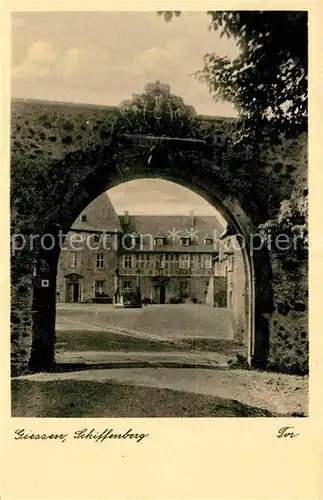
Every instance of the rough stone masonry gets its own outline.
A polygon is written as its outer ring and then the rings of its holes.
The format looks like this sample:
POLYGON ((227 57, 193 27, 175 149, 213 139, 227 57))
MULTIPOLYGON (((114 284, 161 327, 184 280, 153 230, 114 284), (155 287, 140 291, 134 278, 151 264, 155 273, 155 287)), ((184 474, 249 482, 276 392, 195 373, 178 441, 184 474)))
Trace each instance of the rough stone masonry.
MULTIPOLYGON (((128 137, 116 136, 114 132, 119 113, 118 108, 99 106, 65 104, 27 100, 13 100, 11 111, 11 232, 25 235, 49 233, 55 234, 56 228, 61 227, 67 232, 76 216, 92 201, 113 183, 141 177, 147 174, 149 167, 144 160, 148 157, 154 138, 128 137)), ((195 146, 188 141, 170 142, 166 145, 168 163, 156 161, 154 173, 159 177, 179 181, 187 187, 196 186, 200 193, 211 201, 216 201, 247 235, 257 230, 258 226, 277 213, 281 201, 289 197, 294 188, 307 189, 307 135, 303 134, 295 139, 282 138, 275 144, 258 145, 256 155, 247 150, 233 151, 230 145, 230 134, 235 126, 235 120, 212 117, 199 117, 202 140, 195 146)), ((268 251, 259 250, 251 257, 255 273, 255 341, 254 366, 272 367, 277 370, 302 373, 308 370, 308 346, 307 261, 294 259, 292 267, 276 250, 268 251)), ((36 371, 50 369, 54 362, 55 316, 55 287, 58 252, 44 255, 36 242, 33 248, 24 248, 11 256, 11 360, 13 374, 23 373, 30 366, 36 371), (54 285, 47 295, 37 289, 37 279, 44 277, 54 285)))

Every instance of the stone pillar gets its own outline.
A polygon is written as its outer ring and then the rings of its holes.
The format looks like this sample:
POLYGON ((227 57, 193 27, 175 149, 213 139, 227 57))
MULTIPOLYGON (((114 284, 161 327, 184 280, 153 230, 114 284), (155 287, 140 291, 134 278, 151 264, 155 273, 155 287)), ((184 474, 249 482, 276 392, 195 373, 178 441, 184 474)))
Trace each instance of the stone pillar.
POLYGON ((119 268, 116 268, 115 272, 114 281, 114 305, 117 306, 123 306, 123 301, 122 284, 119 273, 119 268))
POLYGON ((60 250, 58 237, 58 233, 54 228, 51 232, 50 228, 47 234, 52 234, 55 239, 55 247, 49 250, 41 249, 38 258, 36 271, 36 275, 34 279, 33 300, 32 313, 33 311, 33 336, 31 354, 29 365, 30 370, 35 371, 44 371, 51 370, 55 364, 54 348, 55 344, 56 295, 57 264, 60 250))
POLYGON ((118 302, 117 301, 118 287, 118 280, 119 282, 117 271, 116 269, 114 276, 114 303, 118 302))
POLYGON ((136 294, 136 307, 142 307, 141 297, 140 282, 140 278, 141 270, 139 269, 135 272, 137 273, 137 277, 136 294))
POLYGON ((117 267, 114 274, 114 304, 117 304, 119 301, 119 270, 117 267))
POLYGON ((14 376, 20 375, 27 371, 31 353, 32 337, 32 310, 33 294, 32 275, 22 275, 12 277, 11 288, 11 375, 14 376))

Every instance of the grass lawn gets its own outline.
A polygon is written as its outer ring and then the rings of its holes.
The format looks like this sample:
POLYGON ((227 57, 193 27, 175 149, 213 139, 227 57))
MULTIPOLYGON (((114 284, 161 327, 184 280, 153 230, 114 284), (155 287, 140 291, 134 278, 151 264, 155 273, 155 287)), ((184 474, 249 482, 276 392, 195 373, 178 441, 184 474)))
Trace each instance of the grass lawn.
POLYGON ((246 351, 246 347, 232 340, 220 339, 198 338, 194 339, 190 338, 191 339, 181 339, 182 349, 189 351, 206 351, 215 352, 223 354, 233 354, 240 353, 245 355, 246 351))
POLYGON ((147 387, 117 384, 109 381, 104 382, 64 380, 46 381, 12 380, 12 417, 71 418, 85 417, 89 418, 140 417, 273 417, 278 416, 268 411, 252 407, 234 400, 193 393, 147 387))
POLYGON ((161 342, 145 339, 140 339, 130 336, 104 331, 93 331, 79 330, 69 331, 58 331, 56 335, 57 339, 56 350, 71 351, 116 351, 131 352, 150 351, 155 352, 184 351, 188 352, 209 351, 214 351, 225 354, 232 354, 239 352, 245 353, 245 347, 241 346, 233 341, 224 339, 196 338, 181 339, 176 345, 165 342, 161 342))
POLYGON ((57 339, 56 346, 57 350, 61 349, 65 351, 121 351, 126 352, 137 351, 169 351, 174 350, 174 346, 170 343, 153 341, 146 339, 139 339, 132 336, 127 336, 105 331, 93 331, 78 330, 74 331, 60 331, 55 334, 57 339))

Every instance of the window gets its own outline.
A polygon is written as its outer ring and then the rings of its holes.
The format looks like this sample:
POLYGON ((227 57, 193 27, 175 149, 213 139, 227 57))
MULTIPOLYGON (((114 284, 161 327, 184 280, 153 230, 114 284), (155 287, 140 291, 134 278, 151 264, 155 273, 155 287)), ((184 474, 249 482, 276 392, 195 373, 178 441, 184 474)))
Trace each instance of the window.
POLYGON ((231 273, 234 269, 234 257, 232 254, 229 258, 229 271, 231 271, 231 273))
POLYGON ((142 268, 143 268, 143 257, 145 257, 141 254, 138 253, 134 255, 135 262, 135 266, 137 269, 142 268))
POLYGON ((74 252, 70 254, 70 266, 73 268, 78 268, 80 267, 81 255, 80 253, 74 252))
POLYGON ((204 244, 207 245, 209 245, 213 243, 213 239, 211 238, 205 238, 204 240, 204 244))
POLYGON ((212 269, 212 255, 210 254, 206 254, 204 259, 205 267, 206 268, 210 269, 211 267, 212 269))
POLYGON ((183 237, 185 238, 181 238, 181 245, 184 246, 189 246, 191 242, 191 238, 189 237, 183 237))
POLYGON ((142 253, 138 253, 134 255, 137 262, 149 262, 150 260, 150 254, 142 253))
POLYGON ((96 261, 96 268, 99 269, 104 269, 105 265, 105 255, 103 254, 97 254, 96 261))
POLYGON ((131 254, 127 254, 129 255, 123 255, 123 267, 126 268, 132 268, 133 266, 133 255, 131 254))
POLYGON ((180 288, 182 293, 188 293, 188 283, 187 281, 183 281, 181 282, 180 283, 180 288))
POLYGON ((210 269, 212 268, 212 254, 202 254, 200 255, 201 263, 201 268, 210 269))
POLYGON ((188 254, 180 254, 180 268, 185 269, 189 269, 190 265, 190 255, 188 254))
POLYGON ((154 239, 154 246, 163 246, 165 243, 165 238, 163 237, 158 237, 154 239))
POLYGON ((95 295, 96 297, 104 295, 105 291, 105 281, 99 280, 97 281, 95 281, 95 295))
POLYGON ((163 260, 163 255, 156 255, 155 262, 155 267, 158 269, 164 268, 165 267, 164 258, 163 260))
POLYGON ((135 264, 137 269, 148 269, 150 266, 149 262, 151 257, 150 254, 144 253, 136 253, 135 256, 136 263, 135 264))
POLYGON ((81 217, 81 221, 83 222, 87 222, 87 214, 82 214, 81 217))

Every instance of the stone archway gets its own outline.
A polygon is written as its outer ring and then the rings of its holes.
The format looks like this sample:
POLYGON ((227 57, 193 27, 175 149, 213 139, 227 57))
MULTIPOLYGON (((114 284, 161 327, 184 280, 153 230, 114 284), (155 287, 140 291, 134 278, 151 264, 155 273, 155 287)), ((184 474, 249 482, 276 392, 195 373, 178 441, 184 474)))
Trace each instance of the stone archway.
MULTIPOLYGON (((60 231, 67 232, 80 212, 103 191, 127 180, 153 176, 175 181, 197 192, 213 205, 229 220, 233 230, 243 234, 247 240, 254 235, 259 225, 276 217, 282 201, 288 199, 298 185, 307 193, 307 137, 305 133, 295 138, 282 137, 273 142, 269 129, 261 143, 233 143, 232 136, 240 124, 234 119, 198 115, 177 96, 171 94, 168 86, 158 82, 147 85, 144 92, 119 107, 86 105, 17 99, 11 99, 11 239, 13 251, 11 255, 11 351, 12 373, 23 373, 29 364, 33 369, 50 369, 54 364, 55 290, 60 231), (40 247, 39 239, 46 235, 55 242, 50 251, 40 247), (38 240, 34 245, 34 235, 38 240)), ((306 259, 297 267, 298 255, 290 255, 291 262, 285 262, 285 252, 272 248, 252 249, 248 246, 244 254, 249 285, 249 361, 258 366, 265 366, 269 346, 268 367, 283 370, 308 370, 307 277, 306 259), (295 279, 295 264, 300 275, 295 279)))
MULTIPOLYGON (((252 217, 242 205, 238 197, 230 192, 230 185, 225 185, 223 178, 214 171, 214 157, 210 152, 210 148, 202 141, 179 139, 130 136, 120 136, 111 145, 94 151, 89 160, 89 155, 80 153, 78 159, 78 165, 85 165, 91 173, 85 176, 69 193, 53 212, 52 223, 46 229, 56 241, 52 250, 41 250, 38 259, 46 262, 50 270, 49 275, 50 286, 45 294, 39 289, 34 289, 33 316, 33 340, 32 351, 29 365, 32 370, 49 370, 54 363, 55 314, 56 308, 56 283, 57 267, 60 250, 60 233, 67 234, 76 217, 96 198, 105 191, 116 185, 126 181, 143 178, 156 177, 175 182, 195 191, 218 210, 226 218, 233 233, 242 235, 246 243, 243 253, 246 273, 248 296, 248 352, 247 357, 250 364, 260 367, 265 365, 268 348, 268 321, 265 314, 271 312, 272 305, 270 260, 264 247, 254 252, 250 247, 250 240, 256 230, 256 226, 252 217), (152 157, 152 149, 157 142, 158 148, 156 155, 152 157)), ((37 271, 41 278, 41 270, 37 271)))

